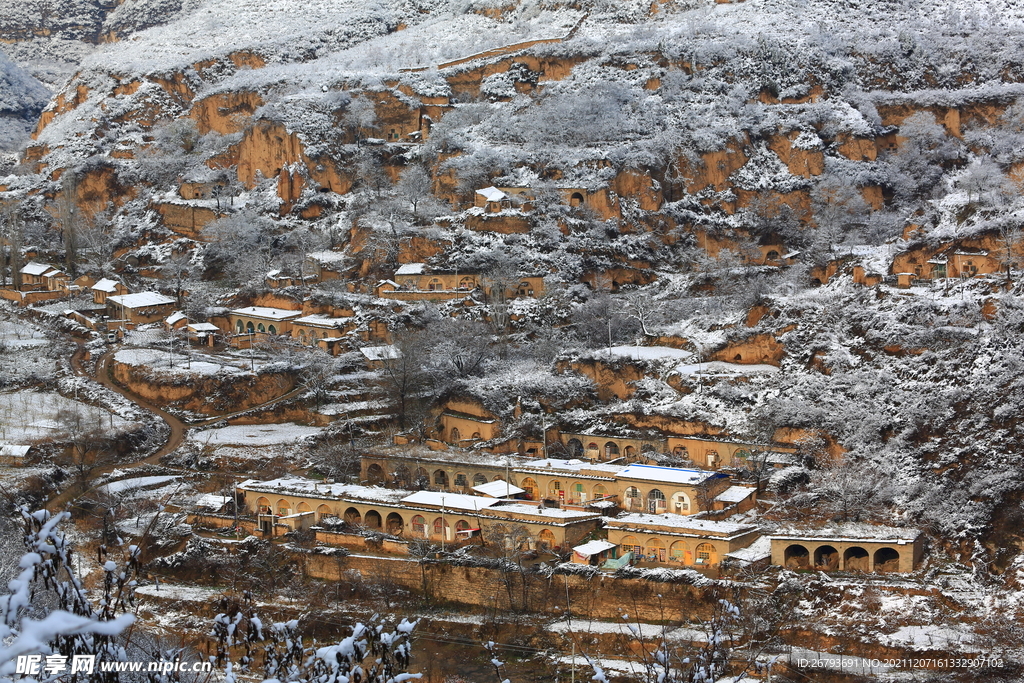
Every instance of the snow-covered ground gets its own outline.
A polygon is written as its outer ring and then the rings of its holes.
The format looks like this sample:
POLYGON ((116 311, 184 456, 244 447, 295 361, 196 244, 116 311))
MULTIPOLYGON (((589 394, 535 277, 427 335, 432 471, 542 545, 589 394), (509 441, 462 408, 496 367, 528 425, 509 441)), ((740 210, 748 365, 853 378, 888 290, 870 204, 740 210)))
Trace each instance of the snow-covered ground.
POLYGON ((0 393, 0 441, 11 443, 27 443, 38 440, 70 436, 93 430, 110 431, 120 431, 134 424, 103 409, 70 399, 49 391, 22 390, 12 392, 0 393))
POLYGON ((154 487, 161 484, 178 479, 179 475, 155 475, 118 480, 105 485, 100 489, 107 493, 122 493, 129 490, 154 487))
POLYGON ((189 439, 199 444, 217 446, 270 446, 296 444, 320 433, 321 428, 288 423, 281 424, 236 425, 191 432, 189 439))

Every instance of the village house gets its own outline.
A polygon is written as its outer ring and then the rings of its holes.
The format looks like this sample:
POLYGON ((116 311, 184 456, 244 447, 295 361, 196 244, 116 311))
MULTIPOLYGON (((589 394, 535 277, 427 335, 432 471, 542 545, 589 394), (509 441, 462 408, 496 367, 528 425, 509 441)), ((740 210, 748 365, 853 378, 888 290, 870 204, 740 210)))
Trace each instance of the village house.
MULTIPOLYGON (((558 436, 571 458, 584 458, 598 462, 620 461, 631 462, 637 461, 648 462, 652 453, 668 453, 681 460, 687 460, 699 467, 714 469, 725 467, 745 467, 754 461, 759 453, 763 453, 765 449, 747 443, 696 435, 670 436, 623 437, 590 433, 577 433, 563 432, 558 436)), ((782 446, 780 450, 792 450, 782 446)))
POLYGON ((528 548, 555 549, 571 545, 600 527, 602 517, 596 513, 570 510, 546 509, 516 501, 448 492, 412 491, 346 484, 325 483, 294 477, 267 481, 249 480, 237 485, 247 513, 257 518, 256 527, 268 536, 296 529, 305 529, 333 518, 343 521, 350 527, 381 531, 410 540, 419 539, 449 543, 465 542, 492 529, 507 535, 515 526, 519 542, 528 548))
POLYGON ((780 529, 771 535, 771 563, 793 570, 881 572, 912 572, 918 565, 923 555, 923 535, 917 530, 857 523, 846 523, 820 528, 804 528, 780 529))
POLYGON ((227 316, 229 327, 225 332, 229 334, 234 333, 236 338, 245 336, 252 337, 259 335, 263 338, 267 335, 290 335, 292 321, 303 316, 301 311, 283 309, 267 307, 250 306, 229 311, 227 316))
POLYGON ((475 401, 453 399, 446 402, 439 418, 441 425, 438 434, 438 438, 447 444, 455 446, 463 446, 479 441, 488 441, 494 439, 500 434, 501 426, 497 416, 475 401))
POLYGON ((643 561, 666 565, 707 567, 719 564, 725 555, 750 545, 759 535, 758 528, 752 525, 697 519, 678 515, 633 513, 615 518, 605 519, 608 541, 617 545, 616 558, 631 553, 635 561, 643 561))
POLYGON ((323 348, 336 351, 335 345, 340 342, 344 334, 354 327, 351 318, 330 317, 319 315, 308 315, 291 319, 290 324, 290 335, 302 345, 325 347, 323 348))
POLYGON ((645 511, 651 514, 673 513, 679 515, 687 515, 712 509, 714 498, 728 488, 729 477, 724 474, 699 470, 632 464, 616 473, 620 506, 625 510, 635 512, 645 511))
POLYGON ((156 292, 149 291, 131 294, 107 296, 105 301, 108 319, 108 326, 119 327, 131 326, 160 321, 172 313, 177 302, 173 297, 169 297, 156 292))
POLYGON ((500 455, 459 451, 435 451, 407 446, 381 449, 363 454, 361 461, 361 476, 363 481, 373 484, 395 485, 407 488, 420 487, 443 491, 470 493, 476 487, 495 481, 506 481, 522 491, 516 495, 531 501, 545 500, 554 505, 599 508, 617 507, 636 512, 652 510, 682 515, 737 508, 742 502, 747 510, 753 503, 751 489, 731 491, 728 475, 698 470, 640 465, 619 465, 579 460, 533 459, 512 454, 500 455))
POLYGON ((19 271, 21 278, 20 291, 35 291, 47 289, 46 284, 46 274, 52 272, 59 272, 59 270, 50 265, 38 263, 33 261, 24 265, 19 271))
MULTIPOLYGON (((417 300, 429 300, 436 301, 463 298, 480 288, 489 297, 492 293, 491 286, 483 282, 479 274, 454 272, 450 273, 435 272, 424 263, 408 263, 401 266, 396 270, 393 279, 385 280, 378 283, 375 289, 375 296, 406 301, 417 300)), ((530 276, 517 279, 505 292, 506 298, 532 297, 542 296, 544 290, 544 278, 537 276, 530 276)))
POLYGON ((27 465, 27 459, 32 449, 32 445, 27 445, 0 443, 0 466, 9 467, 23 467, 27 465))
POLYGON ((124 284, 115 280, 108 278, 103 278, 91 285, 90 290, 95 304, 105 304, 108 296, 129 294, 129 289, 124 284))

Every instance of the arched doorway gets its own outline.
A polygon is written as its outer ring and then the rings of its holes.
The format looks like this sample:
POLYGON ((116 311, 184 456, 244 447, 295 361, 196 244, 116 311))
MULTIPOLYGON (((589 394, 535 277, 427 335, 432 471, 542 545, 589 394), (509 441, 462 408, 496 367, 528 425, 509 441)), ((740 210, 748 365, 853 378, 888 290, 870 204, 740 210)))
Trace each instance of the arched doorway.
POLYGON ((350 507, 345 510, 343 518, 346 523, 351 526, 359 526, 362 522, 362 518, 360 512, 355 507, 350 507))
POLYGON ((636 537, 630 535, 622 538, 619 544, 623 555, 627 552, 631 552, 636 556, 642 555, 642 549, 636 537))
POLYGON ((410 488, 412 484, 412 479, 410 471, 408 467, 404 465, 399 465, 395 471, 394 478, 395 483, 402 488, 410 488))
POLYGON ((827 571, 833 571, 839 569, 839 552, 833 547, 829 545, 822 545, 815 549, 814 554, 814 568, 818 570, 827 571))
POLYGON ((329 517, 333 517, 334 515, 330 507, 325 504, 321 504, 317 509, 317 521, 322 522, 329 517))
POLYGON ((582 442, 578 439, 572 438, 566 444, 570 457, 574 459, 582 458, 584 454, 584 450, 582 442))
POLYGON ((434 473, 433 478, 433 482, 435 486, 447 489, 449 484, 448 474, 443 470, 438 469, 434 473))
POLYGON ((627 461, 630 461, 635 458, 636 452, 635 448, 632 446, 626 446, 623 450, 623 454, 627 461))
POLYGON ((714 545, 709 543, 700 543, 695 549, 695 563, 703 565, 713 565, 718 563, 718 559, 717 552, 714 545))
POLYGON ((560 500, 564 498, 564 491, 562 487, 562 483, 558 480, 554 480, 549 483, 549 489, 548 494, 551 499, 560 500))
POLYGON ((401 516, 397 513, 392 512, 387 515, 386 522, 386 527, 387 533, 394 535, 401 535, 404 529, 404 522, 401 516))
POLYGON ((312 512, 311 507, 305 502, 300 502, 296 508, 296 512, 299 513, 312 512))
POLYGON ((259 323, 257 326, 257 331, 260 333, 265 333, 266 331, 265 325, 263 323, 259 323))
POLYGON ((447 520, 439 517, 433 521, 433 530, 434 536, 450 541, 451 539, 451 533, 450 526, 447 520))
POLYGON ((456 472, 454 480, 454 484, 457 489, 464 489, 468 487, 468 479, 466 474, 461 472, 456 472))
POLYGON ((374 486, 382 484, 385 480, 385 473, 383 468, 379 464, 373 463, 367 467, 367 480, 369 484, 374 486))
POLYGON ((666 506, 666 499, 664 493, 658 489, 651 489, 648 494, 648 512, 652 514, 660 514, 665 512, 666 506))
POLYGON ((593 499, 599 499, 603 498, 607 496, 607 488, 601 484, 596 484, 593 489, 593 499))
POLYGON ((691 513, 691 501, 685 492, 678 492, 672 495, 672 511, 678 514, 686 515, 691 513))
POLYGON ((848 571, 857 571, 866 572, 870 571, 869 558, 869 553, 864 549, 860 547, 851 547, 846 550, 844 554, 844 568, 848 571))
POLYGON ((237 320, 235 328, 237 334, 243 334, 245 330, 243 322, 241 320, 237 320))
POLYGON ((430 485, 430 480, 428 472, 425 468, 420 467, 416 469, 415 478, 413 483, 415 488, 422 489, 430 485))
POLYGON ((877 550, 874 554, 874 570, 877 572, 898 572, 900 569, 900 557, 899 552, 892 548, 883 547, 877 550))
POLYGON ((626 510, 641 510, 642 504, 641 494, 638 488, 631 486, 625 490, 625 504, 626 510))
POLYGON ((461 439, 461 434, 457 427, 453 427, 450 432, 449 442, 453 444, 457 444, 461 439))
POLYGON ((412 527, 413 535, 419 538, 429 538, 429 534, 427 533, 426 520, 422 515, 415 515, 412 520, 412 527))
POLYGON ((382 529, 382 518, 379 512, 372 510, 366 512, 364 519, 364 526, 373 529, 382 529))
POLYGON ((277 328, 272 323, 268 328, 268 332, 271 334, 277 334, 277 328))
POLYGON ((543 529, 538 536, 538 548, 545 550, 550 550, 556 546, 556 540, 554 535, 549 529, 543 529))
POLYGON ((570 196, 570 203, 569 201, 571 207, 578 207, 582 206, 584 202, 584 198, 581 192, 573 192, 570 196))
POLYGON ((669 559, 671 562, 684 563, 686 554, 686 543, 683 541, 677 541, 672 543, 669 549, 669 559))
POLYGON ((645 554, 650 561, 665 562, 666 558, 666 548, 664 542, 656 538, 648 540, 645 554))
POLYGON ((252 322, 251 321, 246 324, 246 332, 247 334, 251 334, 255 333, 255 328, 252 322))
POLYGON ((794 544, 787 547, 784 552, 784 566, 791 570, 797 571, 809 568, 810 559, 808 549, 802 545, 794 544))
POLYGON ((485 475, 478 473, 473 477, 473 486, 479 486, 488 483, 485 475))
POLYGON ((259 497, 256 502, 256 510, 257 514, 272 514, 272 512, 270 500, 265 497, 259 497))
POLYGON ((528 500, 537 500, 537 485, 536 481, 529 477, 526 477, 522 482, 520 486, 523 489, 528 500))
POLYGON ((620 451, 619 446, 615 443, 610 441, 605 444, 604 449, 604 453, 605 459, 614 459, 620 456, 620 451))
POLYGON ((284 499, 279 499, 276 505, 276 510, 278 515, 283 517, 291 514, 291 510, 289 502, 284 499))

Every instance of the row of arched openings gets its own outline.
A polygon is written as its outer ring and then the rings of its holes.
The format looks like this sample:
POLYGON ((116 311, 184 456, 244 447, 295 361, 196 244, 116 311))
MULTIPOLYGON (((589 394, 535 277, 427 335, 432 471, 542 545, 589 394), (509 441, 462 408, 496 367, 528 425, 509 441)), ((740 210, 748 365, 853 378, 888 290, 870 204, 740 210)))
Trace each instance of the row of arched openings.
MULTIPOLYGON (((784 566, 795 571, 804 570, 835 571, 840 569, 840 552, 832 545, 821 545, 816 547, 812 555, 805 546, 798 544, 791 544, 784 550, 784 566)), ((890 572, 899 571, 900 556, 898 551, 892 548, 884 547, 877 549, 873 556, 864 548, 857 546, 846 548, 842 555, 842 567, 845 571, 876 572, 890 572)))

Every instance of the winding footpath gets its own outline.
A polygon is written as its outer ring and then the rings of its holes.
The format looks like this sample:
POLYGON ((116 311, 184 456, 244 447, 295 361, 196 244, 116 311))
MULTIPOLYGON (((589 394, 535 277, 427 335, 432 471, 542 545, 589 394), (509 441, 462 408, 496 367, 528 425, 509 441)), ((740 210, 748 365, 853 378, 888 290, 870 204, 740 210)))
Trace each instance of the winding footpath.
MULTIPOLYGON (((117 349, 106 350, 97 362, 95 376, 88 373, 83 366, 85 347, 81 343, 70 359, 71 370, 77 376, 93 380, 102 386, 126 398, 138 407, 155 415, 165 422, 170 431, 165 443, 150 455, 133 463, 118 463, 97 468, 89 472, 90 480, 116 470, 128 470, 144 465, 158 465, 163 457, 172 453, 182 445, 190 428, 206 426, 248 413, 255 410, 261 410, 296 397, 307 389, 307 385, 301 384, 278 397, 243 410, 215 416, 202 420, 186 423, 166 410, 122 387, 110 377, 110 363, 117 349)), ((97 487, 91 486, 83 490, 78 486, 70 486, 49 500, 51 509, 59 509, 97 487)), ((190 472, 186 469, 170 468, 177 471, 190 472)))

